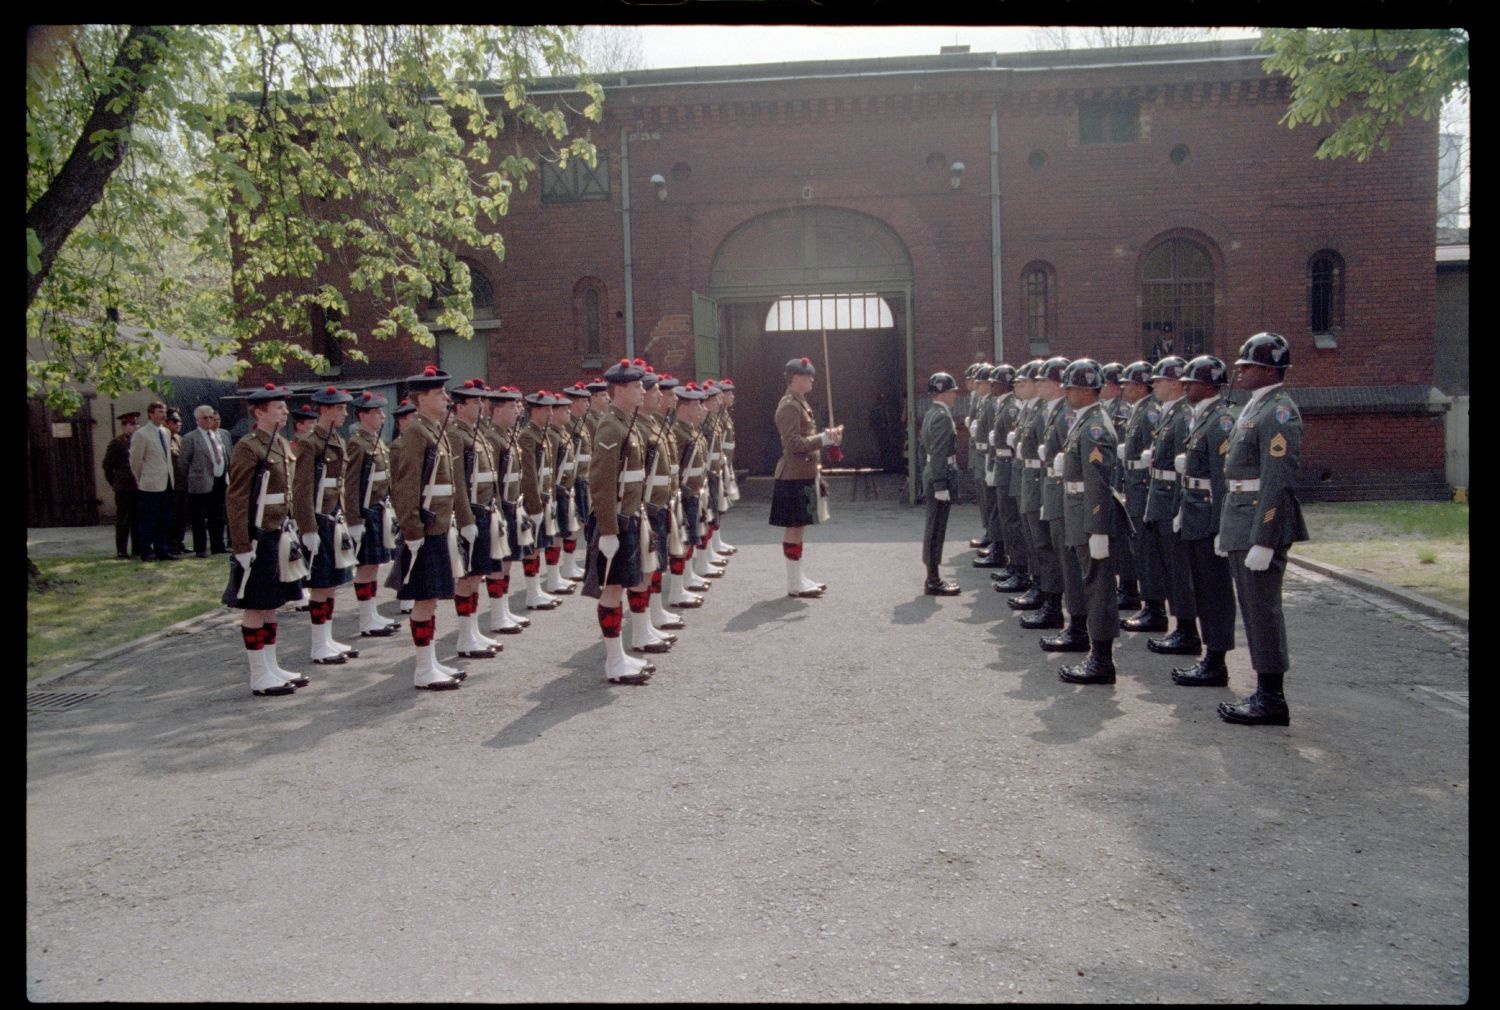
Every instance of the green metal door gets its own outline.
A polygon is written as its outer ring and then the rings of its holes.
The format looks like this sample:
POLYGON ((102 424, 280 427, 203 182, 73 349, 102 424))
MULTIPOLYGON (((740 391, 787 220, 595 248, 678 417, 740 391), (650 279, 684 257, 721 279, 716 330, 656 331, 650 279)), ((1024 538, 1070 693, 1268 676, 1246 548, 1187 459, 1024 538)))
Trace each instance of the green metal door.
POLYGON ((707 378, 717 378, 720 374, 719 308, 717 300, 694 292, 692 296, 695 361, 695 380, 700 381, 707 378))

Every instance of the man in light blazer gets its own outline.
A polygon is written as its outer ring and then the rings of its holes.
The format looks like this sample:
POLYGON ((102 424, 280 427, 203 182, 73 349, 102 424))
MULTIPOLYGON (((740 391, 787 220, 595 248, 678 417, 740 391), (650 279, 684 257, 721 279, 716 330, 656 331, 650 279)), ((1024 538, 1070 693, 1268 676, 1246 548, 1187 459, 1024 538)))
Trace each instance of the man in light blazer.
POLYGON ((208 557, 206 549, 210 544, 214 554, 226 554, 225 535, 225 497, 227 468, 232 447, 227 433, 219 429, 217 412, 212 406, 206 404, 196 407, 193 414, 198 428, 183 437, 181 455, 186 476, 186 486, 195 557, 202 558, 208 557))
POLYGON ((141 560, 173 560, 170 550, 172 530, 174 477, 170 448, 171 436, 165 426, 166 406, 160 402, 151 402, 147 409, 147 421, 131 438, 130 465, 138 487, 138 544, 141 560))

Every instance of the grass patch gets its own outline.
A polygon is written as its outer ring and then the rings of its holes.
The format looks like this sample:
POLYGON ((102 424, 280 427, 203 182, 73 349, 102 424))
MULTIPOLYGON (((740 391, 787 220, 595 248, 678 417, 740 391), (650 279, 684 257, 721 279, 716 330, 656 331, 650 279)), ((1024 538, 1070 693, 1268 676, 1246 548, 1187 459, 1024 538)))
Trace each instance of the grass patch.
POLYGON ((1469 610, 1469 505, 1439 502, 1318 502, 1302 506, 1312 540, 1292 546, 1293 554, 1334 564, 1388 583, 1418 592, 1465 610, 1469 610))
POLYGON ((228 563, 223 555, 207 561, 191 558, 167 563, 145 563, 115 560, 112 555, 95 554, 76 557, 32 558, 48 587, 47 591, 27 593, 27 682, 113 647, 221 607, 219 599, 228 578, 228 563))

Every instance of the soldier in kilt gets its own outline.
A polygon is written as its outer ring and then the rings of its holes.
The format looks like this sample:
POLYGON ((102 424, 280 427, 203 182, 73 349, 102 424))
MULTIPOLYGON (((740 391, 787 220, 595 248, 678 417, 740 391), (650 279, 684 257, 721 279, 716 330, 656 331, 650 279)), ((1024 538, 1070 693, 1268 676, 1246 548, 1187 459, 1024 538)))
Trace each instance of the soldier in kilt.
POLYGON ((842 444, 843 426, 818 431, 812 410, 805 398, 815 384, 815 368, 806 356, 786 362, 787 390, 776 409, 775 422, 782 444, 782 454, 774 471, 773 493, 769 523, 784 528, 782 547, 786 561, 789 596, 808 598, 820 596, 827 586, 807 578, 801 569, 805 528, 820 521, 819 504, 826 496, 820 477, 821 451, 825 446, 842 444))
POLYGON ((395 458, 390 494, 403 537, 394 572, 399 582, 398 598, 414 601, 410 626, 415 650, 414 688, 427 690, 455 690, 467 673, 438 662, 434 651, 436 601, 454 597, 457 541, 454 494, 457 468, 446 435, 451 400, 445 388, 449 375, 430 364, 419 374, 405 380, 417 410, 403 434, 395 458))
POLYGON ((533 543, 524 549, 522 563, 526 586, 526 606, 529 611, 551 610, 561 605, 563 600, 544 591, 541 585, 541 564, 552 538, 547 532, 554 461, 553 444, 546 434, 550 421, 552 397, 545 389, 524 396, 526 420, 521 427, 516 440, 520 477, 520 504, 523 511, 522 523, 533 543))
POLYGON ((696 549, 691 559, 694 574, 701 579, 713 579, 722 577, 729 561, 715 552, 710 544, 719 525, 719 507, 723 502, 721 433, 718 419, 722 404, 722 397, 716 383, 710 379, 700 384, 707 415, 702 427, 707 448, 705 480, 705 492, 700 498, 698 535, 696 541, 696 549))
POLYGON ((520 634, 530 623, 530 619, 512 614, 509 602, 512 563, 524 559, 523 546, 531 543, 529 531, 523 531, 520 519, 520 465, 516 442, 517 422, 521 415, 521 392, 518 387, 503 386, 489 390, 490 419, 479 428, 482 435, 490 442, 497 469, 498 498, 493 504, 500 510, 505 537, 500 565, 486 577, 486 591, 490 601, 490 632, 494 634, 520 634))
POLYGON ((553 457, 552 495, 550 501, 551 516, 557 529, 544 555, 542 586, 544 592, 561 595, 573 595, 576 586, 562 573, 562 552, 569 541, 576 546, 576 533, 582 521, 572 513, 574 479, 577 467, 573 443, 568 433, 571 401, 561 393, 551 392, 551 408, 546 433, 553 457))
POLYGON ((348 659, 357 658, 360 652, 333 639, 332 632, 335 589, 353 580, 354 542, 347 529, 342 509, 342 491, 345 472, 345 445, 337 430, 347 417, 347 405, 354 399, 348 392, 329 386, 309 397, 318 414, 318 422, 297 439, 292 511, 304 546, 311 560, 308 581, 311 626, 310 657, 316 665, 341 665, 348 659))
POLYGON ((688 563, 694 555, 700 500, 706 489, 705 473, 707 449, 702 427, 706 414, 703 392, 692 382, 676 386, 673 393, 678 402, 673 427, 677 475, 677 510, 674 520, 678 525, 675 550, 669 545, 670 590, 667 602, 676 607, 693 609, 702 606, 702 597, 695 594, 708 591, 710 585, 697 579, 688 563))
MULTIPOLYGON (((390 455, 390 466, 388 472, 394 474, 396 461, 402 441, 402 436, 416 414, 416 405, 408 398, 403 398, 392 412, 395 423, 395 431, 389 447, 390 455)), ((388 570, 384 586, 397 592, 402 582, 394 564, 388 570)), ((414 604, 412 600, 402 600, 398 598, 398 605, 400 613, 409 615, 412 611, 414 604)), ((399 551, 400 531, 392 510, 392 522, 396 527, 397 545, 391 549, 393 562, 399 551)))
POLYGON ((478 588, 481 581, 500 565, 492 556, 492 545, 502 536, 497 524, 498 514, 493 509, 496 469, 490 442, 479 434, 478 421, 490 402, 483 379, 471 379, 449 391, 455 405, 446 435, 455 466, 454 504, 459 535, 460 561, 453 598, 459 629, 456 647, 459 656, 465 658, 491 658, 502 649, 500 643, 481 634, 478 627, 478 588))
POLYGON ((632 611, 645 617, 649 593, 642 565, 643 525, 643 494, 645 486, 645 427, 637 425, 644 398, 644 368, 624 359, 604 373, 609 386, 610 407, 597 426, 589 474, 592 508, 587 528, 588 547, 584 595, 598 599, 597 614, 605 646, 605 680, 614 684, 645 684, 656 667, 626 654, 622 640, 623 620, 622 598, 628 591, 632 611))
POLYGON ((641 562, 646 588, 645 598, 630 597, 632 616, 631 652, 666 653, 677 637, 657 625, 656 614, 660 607, 651 605, 658 599, 661 572, 664 568, 664 540, 669 528, 664 504, 670 481, 662 450, 659 406, 665 395, 660 388, 660 377, 647 365, 642 376, 643 398, 636 431, 644 441, 643 466, 644 476, 641 562))
POLYGON ((294 483, 290 444, 278 432, 287 419, 288 387, 269 384, 246 397, 254 428, 236 443, 231 453, 226 486, 226 507, 232 553, 228 583, 221 600, 226 605, 243 611, 241 630, 249 664, 251 691, 258 696, 286 695, 309 682, 306 677, 281 669, 275 655, 277 608, 301 597, 302 553, 289 522, 288 496, 294 483))
POLYGON ((354 398, 357 426, 345 443, 347 468, 344 484, 343 514, 354 520, 347 527, 355 542, 357 566, 353 578, 355 594, 360 610, 360 632, 362 637, 387 637, 399 630, 402 623, 384 618, 376 608, 378 566, 393 560, 398 535, 388 494, 391 470, 390 450, 381 439, 387 399, 366 389, 354 398))
MULTIPOLYGON (((671 548, 676 522, 675 508, 678 497, 679 456, 674 428, 674 417, 679 400, 674 391, 682 384, 669 373, 661 373, 657 382, 658 395, 653 409, 654 440, 647 453, 653 453, 653 465, 648 476, 647 510, 656 565, 649 577, 651 623, 657 630, 668 631, 684 627, 685 622, 679 614, 665 609, 663 587, 671 568, 671 548)), ((681 539, 681 529, 676 528, 677 540, 681 539)))
POLYGON ((578 543, 577 526, 585 522, 590 510, 588 492, 587 472, 591 458, 592 430, 585 421, 592 395, 580 380, 561 392, 568 398, 568 415, 565 430, 572 453, 571 479, 572 493, 569 503, 570 522, 575 528, 563 537, 561 571, 563 578, 576 582, 583 580, 584 570, 578 565, 576 555, 578 543))

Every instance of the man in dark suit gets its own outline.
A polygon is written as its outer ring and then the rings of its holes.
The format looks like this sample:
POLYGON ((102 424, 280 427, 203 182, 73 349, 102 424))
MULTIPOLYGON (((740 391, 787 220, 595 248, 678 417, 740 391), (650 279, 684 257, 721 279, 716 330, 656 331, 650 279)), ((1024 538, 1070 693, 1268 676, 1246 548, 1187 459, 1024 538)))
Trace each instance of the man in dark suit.
POLYGON ((128 560, 130 556, 130 544, 132 537, 138 538, 135 528, 137 521, 137 487, 130 463, 130 442, 139 425, 140 411, 131 411, 119 415, 117 419, 121 422, 121 433, 108 444, 103 461, 103 472, 114 493, 115 501, 115 535, 118 560, 128 560))
POLYGON ((217 411, 207 404, 196 407, 194 414, 197 428, 183 437, 181 455, 188 498, 188 511, 192 528, 193 550, 196 557, 205 559, 210 543, 214 554, 225 554, 225 495, 228 460, 232 449, 226 432, 219 429, 217 411))

